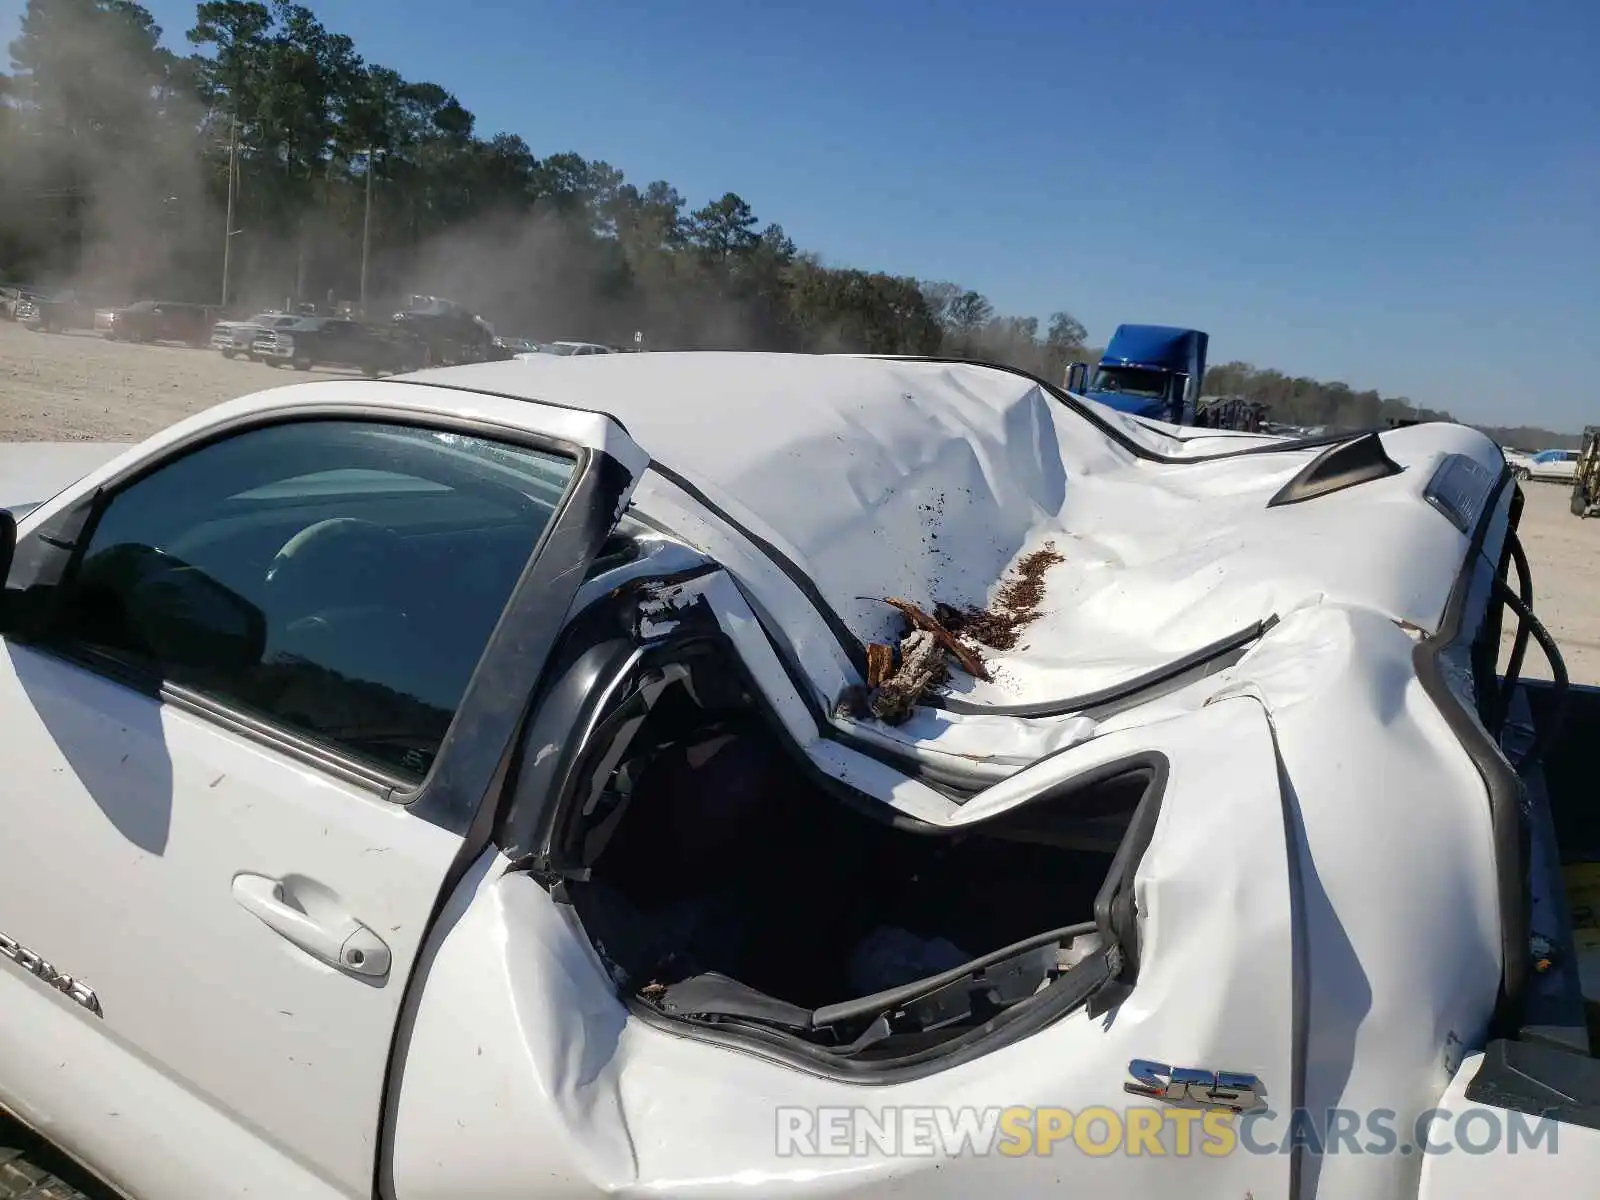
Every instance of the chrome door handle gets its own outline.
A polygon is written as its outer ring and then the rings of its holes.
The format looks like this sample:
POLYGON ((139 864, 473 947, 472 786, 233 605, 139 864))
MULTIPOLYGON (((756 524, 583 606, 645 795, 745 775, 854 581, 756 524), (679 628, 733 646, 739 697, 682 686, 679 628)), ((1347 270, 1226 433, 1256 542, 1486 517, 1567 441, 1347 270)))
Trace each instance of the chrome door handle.
POLYGON ((318 920, 291 903, 282 880, 250 873, 239 873, 232 881, 232 895, 241 906, 287 940, 321 961, 353 974, 379 978, 387 973, 391 959, 389 947, 371 930, 350 916, 329 924, 318 920))

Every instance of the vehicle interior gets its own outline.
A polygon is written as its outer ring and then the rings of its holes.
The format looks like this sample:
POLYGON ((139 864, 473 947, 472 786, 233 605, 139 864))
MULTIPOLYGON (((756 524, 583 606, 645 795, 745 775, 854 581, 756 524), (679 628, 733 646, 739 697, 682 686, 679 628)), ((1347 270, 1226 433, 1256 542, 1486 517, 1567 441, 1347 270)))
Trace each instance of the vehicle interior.
POLYGON ((168 677, 283 719, 407 774, 420 774, 436 750, 502 610, 564 491, 571 465, 553 455, 502 465, 430 442, 430 435, 360 425, 317 431, 292 426, 207 449, 143 481, 115 499, 95 530, 75 587, 74 626, 82 640, 160 661, 149 604, 155 595, 166 608, 186 604, 209 620, 195 591, 178 597, 175 580, 194 579, 258 614, 264 637, 258 663, 213 667, 203 660, 169 665, 168 677))
POLYGON ((1166 396, 1169 376, 1160 371, 1142 368, 1126 367, 1102 367, 1095 373, 1092 390, 1125 394, 1158 399, 1166 396))
POLYGON ((1066 980, 1077 962, 1105 961, 1094 919, 1096 901, 1135 812, 1152 786, 1152 775, 1134 769, 1024 806, 1010 815, 955 832, 903 818, 897 827, 882 804, 814 778, 765 719, 751 686, 732 667, 732 651, 704 642, 640 677, 591 738, 566 787, 548 858, 561 866, 564 891, 621 993, 659 1015, 704 1026, 775 1034, 835 1058, 885 1063, 954 1043, 1066 980))

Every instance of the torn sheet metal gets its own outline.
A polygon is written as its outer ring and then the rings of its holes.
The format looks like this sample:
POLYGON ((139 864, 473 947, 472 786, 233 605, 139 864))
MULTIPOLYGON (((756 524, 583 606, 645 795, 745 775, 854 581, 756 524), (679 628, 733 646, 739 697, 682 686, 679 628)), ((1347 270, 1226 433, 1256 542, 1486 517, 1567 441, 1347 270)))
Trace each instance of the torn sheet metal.
MULTIPOLYGON (((604 389, 643 446, 694 490, 652 473, 640 485, 637 504, 726 566, 771 614, 820 689, 831 697, 860 677, 796 576, 837 614, 859 654, 867 643, 895 641, 901 617, 880 600, 894 597, 922 607, 988 608, 1017 564, 1051 544, 1061 558, 1045 572, 1037 616, 1011 648, 986 653, 990 682, 957 671, 949 687, 975 704, 1035 704, 1124 682, 1316 594, 1433 628, 1466 542, 1422 497, 1431 466, 1447 453, 1462 452, 1493 466, 1498 450, 1467 427, 1429 424, 1385 433, 1385 447, 1404 472, 1301 505, 1267 509, 1267 500, 1317 453, 1284 440, 1282 453, 1206 460, 1204 453, 1238 449, 1237 439, 1174 439, 1132 422, 1129 437, 1180 462, 1147 462, 1024 378, 973 366, 831 358, 770 360, 766 356, 666 355, 645 367, 607 364, 583 381, 590 395, 604 389), (817 486, 817 463, 837 464, 838 486, 817 486)), ((570 372, 541 367, 527 388, 557 388, 570 372)))
MULTIPOLYGON (((1287 1095, 1293 1078, 1293 926, 1283 822, 1268 726, 1257 704, 1238 700, 1206 710, 1150 739, 1122 735, 1105 752, 1116 756, 1154 747, 1174 765, 1160 823, 1135 881, 1147 954, 1137 990, 1113 1020, 1076 1011, 1024 1040, 948 1069, 879 1088, 691 1037, 631 1015, 570 909, 488 854, 451 901, 408 1039, 390 1151, 397 1200, 514 1194, 531 1198, 585 1195, 726 1200, 738 1197, 965 1197, 986 1189, 1021 1197, 1059 1196, 1063 1187, 1117 1195, 1179 1192, 1287 1198, 1290 1159, 1280 1154, 1082 1154, 1065 1143, 1053 1154, 785 1154, 775 1138, 782 1111, 860 1108, 879 1118, 926 1106, 983 1109, 1030 1105, 1079 1110, 1119 1104, 1128 1061, 1180 1047, 1190 1063, 1244 1065, 1265 1080, 1274 1100, 1287 1095), (1233 785, 1220 794, 1208 782, 1224 771, 1233 785)), ((1287 1112, 1256 1125, 1262 1140, 1286 1137, 1287 1112)))

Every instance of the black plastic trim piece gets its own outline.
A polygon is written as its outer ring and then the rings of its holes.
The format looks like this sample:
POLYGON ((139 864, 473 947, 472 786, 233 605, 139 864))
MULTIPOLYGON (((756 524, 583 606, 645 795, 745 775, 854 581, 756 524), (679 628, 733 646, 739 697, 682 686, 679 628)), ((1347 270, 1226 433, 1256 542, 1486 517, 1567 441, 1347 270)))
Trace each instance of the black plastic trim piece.
POLYGON ((757 1026, 726 1023, 708 1027, 667 1016, 633 996, 623 1001, 629 1013, 658 1030, 689 1041, 708 1043, 747 1053, 775 1064, 836 1081, 875 1085, 891 1085, 926 1078, 962 1065, 1035 1034, 1081 1006, 1105 986, 1112 972, 1111 955, 1102 952, 1082 961, 1032 999, 1011 1006, 987 1022, 951 1040, 897 1060, 869 1062, 838 1058, 777 1031, 757 1026))
MULTIPOLYGON (((1513 638, 1513 647, 1499 689, 1488 689, 1479 699, 1480 718, 1497 741, 1502 738, 1521 671, 1529 634, 1519 622, 1513 638)), ((1531 609, 1533 602, 1533 585, 1525 554, 1521 552, 1519 529, 1524 500, 1522 489, 1513 481, 1508 517, 1508 528, 1497 573, 1500 578, 1509 580, 1514 569, 1518 572, 1518 594, 1531 609)), ((1481 652, 1473 664, 1475 677, 1487 679, 1495 676, 1501 651, 1505 606, 1492 605, 1490 622, 1481 639, 1481 652)))
POLYGON ((1546 1117, 1570 1125, 1600 1130, 1600 1060, 1540 1045, 1501 1039, 1488 1042, 1480 1068, 1465 1090, 1465 1098, 1471 1102, 1534 1116, 1546 1117))
POLYGON ((1404 469, 1389 457, 1378 433, 1369 432, 1327 447, 1281 488, 1268 502, 1268 508, 1300 503, 1339 492, 1361 484, 1401 473, 1404 469))
POLYGON ((1086 921, 1042 932, 974 958, 958 966, 913 982, 866 996, 821 1007, 811 1014, 810 1027, 820 1029, 863 1018, 911 1002, 949 984, 959 982, 979 970, 998 964, 1025 952, 1054 942, 1058 943, 1097 930, 1097 921, 1086 921))
POLYGON ((1528 605, 1502 581, 1497 589, 1501 599, 1519 618, 1518 639, 1528 631, 1539 644, 1552 671, 1556 711, 1538 724, 1533 743, 1520 758, 1519 762, 1539 762, 1548 748, 1560 734, 1566 720, 1567 698, 1570 681, 1564 659, 1554 638, 1528 605))
POLYGON ((1498 906, 1501 918, 1503 975, 1496 1010, 1496 1025, 1514 1029, 1527 983, 1531 918, 1526 883, 1530 854, 1528 830, 1522 814, 1525 793, 1523 783, 1473 711, 1466 708, 1449 687, 1439 658, 1459 637, 1465 606, 1488 533, 1498 510, 1501 494, 1512 479, 1509 465, 1501 472, 1485 502, 1436 634, 1418 642, 1413 651, 1413 665, 1421 685, 1477 769, 1488 794, 1495 849, 1498 906))
POLYGON ((1247 647, 1275 625, 1279 619, 1275 614, 1176 659, 1121 683, 1070 698, 1015 705, 984 705, 949 696, 929 696, 922 702, 928 707, 941 709, 960 715, 989 715, 1023 718, 1037 718, 1071 714, 1104 707, 1127 699, 1207 665, 1220 657, 1247 647))
POLYGON ((413 793, 394 797, 420 817, 448 827, 466 827, 486 799, 490 781, 514 741, 585 574, 616 524, 619 501, 633 483, 633 475, 622 463, 601 451, 587 451, 565 500, 542 535, 481 656, 439 750, 431 776, 413 793))
POLYGON ((716 972, 706 972, 670 985, 660 997, 661 1008, 667 1015, 691 1018, 714 1014, 721 1017, 750 1018, 798 1032, 807 1030, 813 1024, 811 1011, 762 993, 726 975, 716 972))
MULTIPOLYGON (((1119 971, 1114 972, 1113 986, 1097 996, 1095 1014, 1111 1007, 1129 992, 1136 983, 1142 947, 1139 940, 1134 888, 1135 875, 1153 837, 1168 780, 1170 764, 1164 755, 1151 752, 1142 756, 1145 770, 1150 772, 1146 788, 1095 901, 1094 910, 1096 923, 1110 942, 1120 949, 1119 971)), ((1079 787, 1087 781, 1079 776, 1072 782, 1079 787)))
POLYGON ((694 500, 719 520, 762 552, 808 600, 828 627, 846 658, 855 669, 860 680, 867 677, 866 652, 859 638, 854 635, 806 573, 777 547, 739 522, 708 497, 701 489, 674 470, 652 460, 647 470, 656 473, 694 500))

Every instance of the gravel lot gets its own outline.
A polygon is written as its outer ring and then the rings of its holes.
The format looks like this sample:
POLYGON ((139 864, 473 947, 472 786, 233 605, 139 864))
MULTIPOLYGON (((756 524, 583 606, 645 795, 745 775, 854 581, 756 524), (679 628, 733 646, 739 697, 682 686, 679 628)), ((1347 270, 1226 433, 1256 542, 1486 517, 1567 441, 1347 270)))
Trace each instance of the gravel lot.
MULTIPOLYGON (((113 343, 89 334, 36 334, 10 322, 0 321, 0 441, 128 440, 143 437, 209 405, 251 391, 345 374, 326 372, 295 372, 240 360, 225 360, 216 352, 178 347, 113 343)), ((1600 521, 1575 519, 1568 511, 1568 489, 1558 484, 1525 484, 1527 500, 1521 530, 1535 580, 1536 612, 1557 638, 1574 682, 1600 683, 1600 521)), ((1535 646, 1530 648, 1524 674, 1549 678, 1549 669, 1535 646)))
POLYGON ((138 440, 219 401, 264 388, 338 376, 322 372, 299 372, 238 359, 226 360, 217 352, 170 345, 137 345, 111 342, 89 333, 35 333, 10 321, 0 321, 0 441, 39 440, 138 440))

